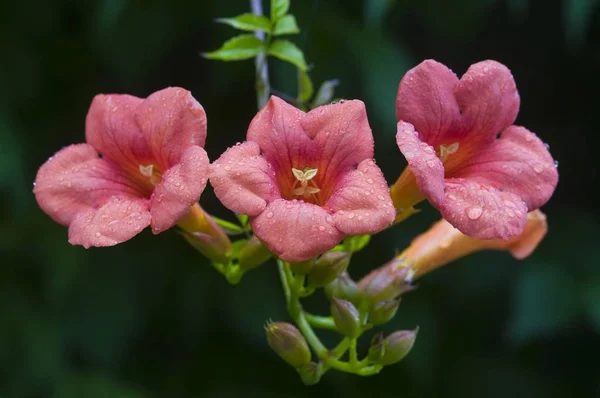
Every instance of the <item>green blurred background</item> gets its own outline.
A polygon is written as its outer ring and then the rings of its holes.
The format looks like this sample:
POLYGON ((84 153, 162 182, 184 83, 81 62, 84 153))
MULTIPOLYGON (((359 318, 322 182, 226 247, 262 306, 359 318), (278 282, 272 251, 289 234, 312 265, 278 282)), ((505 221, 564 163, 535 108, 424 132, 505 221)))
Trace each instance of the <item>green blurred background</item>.
MULTIPOLYGON (((292 39, 304 48, 315 81, 339 78, 338 97, 364 99, 376 139, 376 158, 391 182, 406 165, 395 144, 394 97, 402 74, 425 58, 436 58, 461 75, 470 64, 487 58, 501 61, 512 69, 523 101, 517 121, 542 136, 559 162, 560 182, 555 195, 545 209, 551 226, 547 238, 530 258, 520 263, 505 253, 479 253, 422 278, 419 289, 406 296, 396 318, 385 330, 421 327, 416 347, 406 360, 368 379, 331 372, 316 387, 303 387, 297 375, 267 348, 262 327, 267 319, 288 320, 273 263, 247 274, 240 285, 232 288, 171 230, 156 237, 147 231, 126 243, 112 248, 87 250, 68 245, 66 228, 57 225, 38 208, 30 189, 38 167, 59 148, 84 140, 84 118, 95 93, 128 92, 142 97, 171 84, 188 88, 207 110, 209 120, 208 153, 213 160, 228 146, 242 139, 255 110, 252 62, 220 63, 202 59, 198 52, 214 50, 235 31, 213 22, 213 18, 236 15, 249 10, 248 1, 7 0, 0 2, 0 397, 304 397, 600 397, 600 220, 597 161, 600 54, 600 5, 595 0, 296 0, 291 3, 303 32, 292 39)), ((423 213, 373 239, 370 247, 356 256, 350 273, 358 278, 391 257, 439 216, 428 204, 423 213)), ((295 70, 277 61, 271 63, 275 88, 295 95, 295 70)), ((208 188, 201 203, 216 215, 228 217, 208 188)))

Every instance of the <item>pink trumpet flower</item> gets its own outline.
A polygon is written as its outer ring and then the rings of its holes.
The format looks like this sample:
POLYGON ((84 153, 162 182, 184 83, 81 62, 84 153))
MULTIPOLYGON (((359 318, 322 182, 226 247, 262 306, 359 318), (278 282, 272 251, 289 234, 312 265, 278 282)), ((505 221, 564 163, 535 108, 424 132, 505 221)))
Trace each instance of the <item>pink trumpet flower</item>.
POLYGON ((210 179, 217 196, 225 206, 235 212, 249 215, 254 234, 275 254, 286 261, 297 262, 308 260, 334 247, 344 236, 379 232, 394 220, 395 214, 385 179, 373 160, 373 139, 364 104, 356 100, 323 106, 306 113, 272 96, 266 106, 258 112, 248 128, 247 141, 230 148, 213 164, 210 179))
POLYGON ((54 220, 69 227, 69 242, 74 245, 93 246, 111 246, 128 240, 151 224, 153 233, 159 233, 175 225, 190 212, 190 207, 195 206, 207 183, 209 160, 203 148, 206 136, 206 116, 203 108, 188 91, 181 88, 166 88, 143 99, 128 95, 97 95, 93 100, 86 118, 86 143, 71 145, 61 150, 40 167, 36 178, 34 192, 39 205, 54 220))
POLYGON ((555 163, 546 146, 536 135, 525 128, 513 125, 519 109, 520 101, 515 82, 509 70, 503 64, 488 60, 472 65, 460 80, 445 65, 429 59, 408 72, 400 83, 396 105, 398 124, 397 143, 409 165, 390 190, 398 211, 411 211, 413 205, 426 198, 438 209, 446 220, 465 234, 478 239, 506 239, 521 234, 527 221, 527 213, 538 208, 547 202, 553 193, 558 181, 558 174, 555 163))

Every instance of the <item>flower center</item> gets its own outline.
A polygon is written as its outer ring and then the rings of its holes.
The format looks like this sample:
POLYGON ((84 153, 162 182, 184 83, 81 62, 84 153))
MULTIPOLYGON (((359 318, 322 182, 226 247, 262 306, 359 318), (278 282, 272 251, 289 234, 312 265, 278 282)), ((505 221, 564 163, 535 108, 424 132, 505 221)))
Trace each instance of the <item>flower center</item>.
POLYGON ((292 168, 293 175, 296 179, 293 185, 293 194, 296 196, 301 196, 305 199, 313 198, 316 202, 316 194, 320 192, 320 189, 317 185, 313 178, 317 175, 318 169, 314 168, 306 168, 303 170, 292 168))
POLYGON ((159 170, 152 164, 147 164, 149 165, 139 165, 139 170, 142 175, 148 179, 153 186, 157 185, 158 184, 162 181, 162 176, 159 170))
POLYGON ((453 154, 457 152, 459 148, 459 144, 458 142, 454 142, 454 143, 447 145, 444 144, 440 145, 439 150, 439 157, 442 162, 445 162, 451 154, 453 154))

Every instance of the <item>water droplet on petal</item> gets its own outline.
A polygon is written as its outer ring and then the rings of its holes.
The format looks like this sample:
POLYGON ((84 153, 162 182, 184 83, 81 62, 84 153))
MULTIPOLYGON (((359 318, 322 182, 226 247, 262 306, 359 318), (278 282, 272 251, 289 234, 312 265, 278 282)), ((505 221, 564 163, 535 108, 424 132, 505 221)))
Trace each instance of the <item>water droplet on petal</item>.
POLYGON ((466 209, 466 213, 469 219, 474 220, 480 218, 483 212, 483 210, 481 207, 477 206, 473 206, 466 209))
POLYGON ((231 167, 226 165, 224 168, 226 171, 230 171, 231 169, 231 167))
POLYGON ((415 155, 411 152, 409 151, 405 153, 404 154, 405 158, 408 159, 412 159, 414 156, 415 155))
POLYGON ((354 213, 350 213, 348 216, 349 219, 353 219, 355 216, 355 214, 354 213))
POLYGON ((559 165, 559 162, 556 160, 555 159, 554 164, 554 165, 556 169, 559 165))
POLYGON ((429 168, 434 168, 435 166, 435 162, 433 160, 429 160, 428 159, 427 164, 429 168))
POLYGON ((362 217, 364 216, 360 215, 356 218, 360 221, 364 218, 362 217))
POLYGON ((270 212, 267 212, 266 217, 270 219, 271 218, 275 215, 274 214, 272 211, 268 211, 270 212))
POLYGON ((539 174, 543 172, 544 168, 541 164, 535 164, 533 167, 534 171, 539 174))
POLYGON ((95 236, 97 237, 101 237, 101 233, 100 232, 96 232, 95 236))
POLYGON ((326 228, 323 226, 319 226, 319 230, 321 231, 325 231, 326 228))
POLYGON ((373 184, 373 179, 369 178, 368 177, 367 181, 369 184, 373 184))

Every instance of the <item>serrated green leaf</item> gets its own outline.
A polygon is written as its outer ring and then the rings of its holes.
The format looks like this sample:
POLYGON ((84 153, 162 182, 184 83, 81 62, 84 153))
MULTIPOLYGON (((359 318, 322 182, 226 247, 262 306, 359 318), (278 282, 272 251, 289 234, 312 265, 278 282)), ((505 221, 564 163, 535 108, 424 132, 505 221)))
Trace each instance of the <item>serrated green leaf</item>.
POLYGON ((290 5, 290 0, 271 0, 271 18, 272 22, 276 22, 286 15, 289 9, 290 5))
POLYGON ((298 94, 297 98, 298 102, 303 103, 303 104, 309 101, 312 97, 314 93, 314 87, 310 77, 307 72, 302 70, 298 69, 298 94))
POLYGON ((238 225, 214 216, 212 216, 213 220, 229 235, 237 235, 242 234, 244 233, 244 229, 238 225))
POLYGON ((276 24, 272 35, 296 34, 300 32, 300 30, 297 24, 296 18, 293 15, 289 14, 281 18, 276 24))
POLYGON ((335 87, 339 85, 339 81, 336 79, 332 79, 334 80, 329 80, 322 83, 318 91, 311 104, 311 108, 313 108, 330 103, 334 95, 335 87))
POLYGON ((256 15, 252 13, 245 13, 232 18, 220 18, 216 20, 216 22, 223 23, 231 26, 237 29, 247 31, 263 31, 267 33, 271 31, 271 22, 267 17, 263 16, 256 15))
POLYGON ((307 65, 303 53, 295 44, 290 41, 284 40, 277 40, 272 43, 267 53, 280 59, 293 64, 303 71, 306 71, 307 65))
POLYGON ((243 60, 252 58, 261 53, 264 52, 264 43, 253 35, 251 34, 242 34, 234 37, 224 43, 221 48, 215 51, 201 54, 208 59, 214 59, 226 61, 232 61, 243 60))

